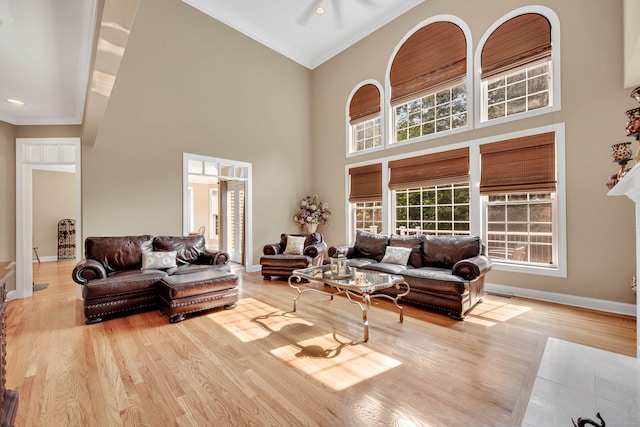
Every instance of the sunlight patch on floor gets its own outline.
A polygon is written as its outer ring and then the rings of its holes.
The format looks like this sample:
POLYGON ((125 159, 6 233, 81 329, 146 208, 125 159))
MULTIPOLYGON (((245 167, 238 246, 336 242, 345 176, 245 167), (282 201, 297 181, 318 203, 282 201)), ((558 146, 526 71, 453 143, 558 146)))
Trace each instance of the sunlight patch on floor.
POLYGON ((507 301, 499 301, 486 299, 481 303, 476 305, 470 313, 465 317, 465 321, 478 324, 485 326, 493 326, 499 322, 503 322, 518 316, 526 312, 531 310, 531 307, 513 304, 507 301))
POLYGON ((286 326, 297 325, 312 326, 313 324, 297 317, 292 315, 288 315, 275 307, 252 298, 242 298, 235 309, 228 310, 211 317, 213 321, 217 323, 235 336, 243 342, 248 342, 265 338, 274 331, 279 331, 286 326), (260 323, 256 323, 256 319, 260 319, 260 323))
POLYGON ((335 334, 328 333, 323 335, 271 350, 272 354, 327 386, 337 391, 342 390, 361 382, 381 374, 402 364, 397 360, 369 348, 364 345, 354 345, 348 339, 335 334))

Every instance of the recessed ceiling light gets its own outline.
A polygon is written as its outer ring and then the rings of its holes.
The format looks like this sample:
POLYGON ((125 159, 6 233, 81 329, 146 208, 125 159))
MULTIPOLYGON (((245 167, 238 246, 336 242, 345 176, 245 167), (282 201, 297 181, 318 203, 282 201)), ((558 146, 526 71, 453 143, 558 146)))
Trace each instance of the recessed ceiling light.
POLYGON ((14 105, 21 106, 25 105, 26 104, 22 101, 15 99, 8 98, 7 97, 6 102, 14 105))
POLYGON ((318 7, 315 11, 316 14, 319 15, 323 15, 325 11, 325 9, 321 7, 318 7))

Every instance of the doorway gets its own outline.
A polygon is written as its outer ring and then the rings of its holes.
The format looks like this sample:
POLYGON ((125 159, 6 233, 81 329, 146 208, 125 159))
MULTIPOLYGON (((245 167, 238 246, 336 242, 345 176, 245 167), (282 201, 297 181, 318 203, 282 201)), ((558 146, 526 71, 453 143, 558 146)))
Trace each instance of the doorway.
MULTIPOLYGON (((81 220, 81 138, 16 138, 16 287, 15 291, 9 291, 6 299, 27 298, 33 296, 33 273, 32 269, 33 239, 33 170, 45 166, 71 168, 75 174, 75 205, 76 235, 79 242, 82 235, 81 220)), ((81 260, 81 251, 76 250, 76 261, 81 260)))
POLYGON ((244 266, 252 264, 251 249, 252 233, 250 221, 245 220, 251 217, 250 191, 251 187, 251 164, 249 163, 192 154, 183 153, 183 234, 194 233, 205 228, 204 233, 208 248, 228 251, 231 261, 235 264, 244 266))

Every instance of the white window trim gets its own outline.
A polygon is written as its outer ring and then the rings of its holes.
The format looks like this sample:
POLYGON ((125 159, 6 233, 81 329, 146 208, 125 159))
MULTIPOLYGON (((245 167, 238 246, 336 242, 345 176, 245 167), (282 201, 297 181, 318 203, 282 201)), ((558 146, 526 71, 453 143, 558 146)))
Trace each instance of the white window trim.
MULTIPOLYGON (((473 142, 477 147, 478 153, 480 145, 543 133, 555 132, 556 186, 556 205, 555 216, 553 220, 554 234, 556 241, 555 249, 557 250, 557 266, 546 266, 517 264, 510 262, 503 262, 496 260, 492 260, 493 270, 567 278, 567 239, 566 216, 565 141, 565 129, 564 122, 552 125, 501 135, 493 136, 473 142)), ((478 198, 478 206, 481 211, 479 218, 480 235, 482 235, 484 220, 482 216, 484 211, 479 192, 479 170, 476 190, 478 198)), ((471 169, 479 168, 480 162, 471 163, 471 169)))
MULTIPOLYGON (((394 204, 391 191, 387 185, 389 178, 389 162, 409 157, 418 156, 468 147, 470 164, 470 234, 479 236, 483 236, 483 207, 480 194, 480 145, 549 132, 555 132, 556 178, 556 217, 554 221, 557 243, 557 266, 551 267, 545 267, 529 265, 518 265, 510 263, 493 262, 493 269, 497 271, 504 271, 563 278, 567 278, 567 237, 566 214, 565 123, 558 123, 545 126, 459 143, 382 158, 359 163, 347 164, 344 171, 345 181, 345 188, 349 189, 349 169, 367 165, 381 163, 383 188, 382 197, 383 208, 382 215, 383 230, 378 231, 389 235, 393 225, 391 221, 394 204)), ((345 234, 347 242, 352 242, 355 236, 354 224, 349 219, 345 224, 345 234)), ((348 193, 345 197, 345 218, 353 218, 352 205, 348 200, 348 193)))
POLYGON ((377 80, 369 79, 360 82, 354 87, 349 95, 345 106, 346 144, 346 156, 347 158, 383 150, 385 148, 386 144, 385 138, 387 133, 385 130, 387 121, 385 117, 383 104, 384 98, 384 88, 377 80), (353 97, 358 90, 367 84, 371 84, 377 87, 380 94, 380 131, 381 142, 380 146, 368 149, 357 151, 351 151, 354 144, 352 127, 349 120, 350 114, 350 105, 353 97))
POLYGON ((475 101, 476 95, 473 84, 473 70, 471 58, 473 57, 472 46, 473 45, 472 34, 466 23, 455 15, 443 14, 431 17, 421 22, 406 33, 404 37, 397 43, 389 59, 385 75, 384 108, 384 123, 388 125, 383 139, 385 148, 398 147, 410 144, 413 144, 433 139, 445 137, 470 130, 475 119, 475 101), (390 73, 392 64, 395 57, 402 46, 415 32, 426 26, 436 22, 450 22, 457 25, 463 32, 466 40, 466 55, 467 61, 465 78, 461 80, 466 84, 467 90, 467 125, 459 128, 419 137, 399 142, 395 142, 395 137, 394 132, 395 126, 391 125, 393 119, 393 108, 391 105, 391 92, 390 73))
POLYGON ((473 98, 475 115, 474 120, 475 128, 480 128, 528 118, 561 110, 561 70, 560 66, 561 62, 560 51, 560 22, 558 17, 552 9, 538 5, 524 6, 505 15, 494 23, 485 33, 480 40, 476 49, 474 59, 475 69, 473 73, 474 83, 474 94, 473 98), (553 105, 546 107, 496 119, 482 121, 483 101, 482 92, 481 65, 481 56, 482 50, 489 36, 501 25, 505 22, 517 16, 529 13, 534 13, 542 15, 549 20, 551 27, 551 45, 552 49, 551 56, 552 89, 551 87, 553 105))

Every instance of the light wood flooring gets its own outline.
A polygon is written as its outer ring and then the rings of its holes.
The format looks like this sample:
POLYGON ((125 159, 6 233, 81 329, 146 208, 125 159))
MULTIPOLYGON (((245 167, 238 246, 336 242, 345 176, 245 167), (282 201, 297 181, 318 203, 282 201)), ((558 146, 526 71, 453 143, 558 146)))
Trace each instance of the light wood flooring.
POLYGON ((303 294, 296 313, 291 312, 295 292, 282 280, 264 281, 258 273, 242 273, 241 298, 235 310, 214 310, 173 325, 156 310, 85 326, 81 300, 77 299, 77 285, 70 280, 74 261, 34 264, 34 282, 50 284, 28 299, 9 301, 7 309, 7 387, 20 393, 15 426, 457 426, 517 426, 521 425, 547 338, 553 337, 635 357, 635 318, 522 299, 488 296, 462 323, 407 304, 403 324, 394 306, 386 301, 376 301, 369 314, 370 340, 364 344, 360 310, 340 296, 332 300, 317 294, 303 294))

